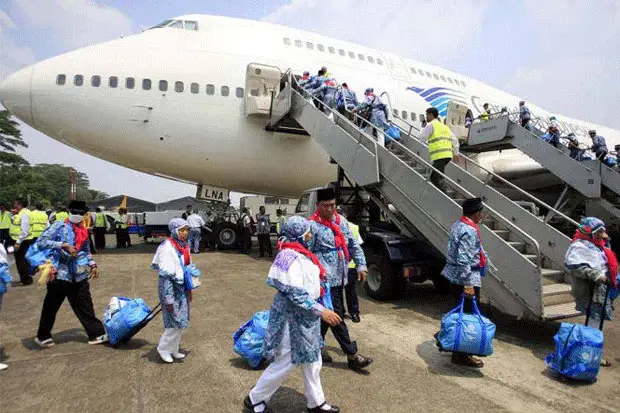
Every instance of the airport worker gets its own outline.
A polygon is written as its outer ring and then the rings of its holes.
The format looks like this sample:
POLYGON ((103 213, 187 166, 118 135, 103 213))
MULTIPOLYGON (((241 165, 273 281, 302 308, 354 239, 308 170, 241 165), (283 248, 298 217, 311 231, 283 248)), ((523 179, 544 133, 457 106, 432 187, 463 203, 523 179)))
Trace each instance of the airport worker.
POLYGON ((130 238, 129 233, 129 219, 126 208, 118 208, 118 215, 115 221, 115 227, 117 244, 117 248, 126 248, 131 246, 130 238))
POLYGON ((11 213, 7 209, 6 204, 0 204, 0 244, 2 244, 6 247, 12 246, 11 236, 10 238, 9 232, 11 225, 11 213))
POLYGON ((559 147, 560 143, 560 134, 559 129, 555 126, 550 126, 547 133, 546 133, 539 138, 557 148, 559 147))
POLYGON ((84 222, 84 226, 87 228, 89 237, 90 251, 92 254, 96 254, 97 250, 93 239, 94 225, 95 220, 93 218, 93 214, 89 212, 89 213, 85 215, 84 222))
MULTIPOLYGON (((1 313, 3 297, 4 295, 10 287, 12 282, 12 278, 9 267, 8 262, 7 255, 7 251, 2 243, 0 241, 0 311, 1 313)), ((9 367, 6 364, 0 363, 0 371, 5 370, 9 367)))
POLYGON ((37 335, 34 342, 42 348, 50 347, 55 344, 51 334, 56 318, 57 313, 66 297, 73 311, 86 331, 89 339, 88 344, 100 344, 108 340, 102 322, 96 317, 90 290, 89 278, 97 279, 99 275, 97 265, 90 253, 90 249, 87 229, 84 225, 84 218, 89 209, 84 201, 70 201, 69 208, 70 215, 67 221, 55 221, 37 240, 37 246, 42 250, 49 250, 58 260, 47 284, 47 291, 43 304, 37 335))
POLYGON ((99 207, 95 209, 94 220, 94 228, 95 248, 101 251, 105 249, 105 242, 106 244, 105 236, 108 229, 110 225, 105 215, 99 207))
POLYGON ((483 111, 479 117, 480 121, 488 121, 489 119, 490 114, 489 105, 488 103, 484 103, 483 106, 483 111))
POLYGON ((337 96, 337 108, 338 112, 352 119, 351 115, 346 111, 353 111, 354 108, 358 106, 359 103, 355 92, 349 88, 347 83, 343 83, 341 88, 337 96))
POLYGON ((199 214, 194 211, 188 216, 187 221, 189 225, 190 229, 189 236, 189 245, 192 252, 196 254, 199 253, 199 248, 202 236, 202 227, 206 225, 205 221, 199 214))
POLYGON ((66 207, 64 206, 60 206, 57 208, 57 212, 53 215, 54 219, 55 220, 51 222, 58 221, 63 222, 67 219, 69 218, 69 213, 66 207))
POLYGON ((244 254, 249 254, 251 250, 251 222, 248 207, 243 207, 241 215, 238 222, 240 234, 240 252, 244 254))
MULTIPOLYGON (((359 323, 361 320, 360 316, 359 303, 357 292, 357 266, 354 260, 350 260, 348 267, 348 281, 345 288, 347 310, 353 323, 359 323)), ((363 240, 360 234, 359 226, 350 221, 348 221, 349 228, 353 236, 361 247, 363 240)), ((348 220, 348 217, 346 213, 342 215, 348 220)))
POLYGON ((459 144, 458 140, 451 131, 448 126, 439 121, 439 112, 435 107, 431 107, 426 110, 426 117, 427 123, 420 133, 420 137, 422 141, 426 140, 428 144, 430 160, 434 169, 431 174, 430 179, 434 186, 445 192, 446 190, 444 179, 437 171, 444 173, 446 167, 459 153, 459 144))
POLYGON ((276 230, 278 237, 280 237, 282 229, 287 220, 286 217, 281 209, 277 209, 276 212, 277 219, 276 230))
POLYGON ((259 206, 259 212, 256 216, 257 228, 257 235, 259 246, 259 257, 263 258, 266 252, 270 256, 268 257, 273 258, 273 254, 270 236, 271 229, 270 228, 270 214, 266 214, 265 206, 259 206))
POLYGON ((588 133, 592 141, 592 145, 591 149, 595 154, 596 158, 602 162, 603 162, 608 152, 608 149, 606 143, 605 138, 599 135, 597 135, 596 130, 589 130, 588 133))
POLYGON ((9 234, 14 243, 14 253, 16 266, 19 274, 21 285, 29 285, 33 283, 32 277, 30 275, 30 265, 26 258, 26 253, 33 241, 30 222, 30 215, 31 211, 25 207, 27 201, 20 199, 15 199, 13 205, 15 212, 12 217, 9 234))
MULTIPOLYGON (((317 190, 317 211, 310 217, 312 236, 311 250, 319 259, 321 265, 325 268, 334 310, 340 317, 344 319, 344 297, 343 290, 348 281, 348 263, 353 259, 357 267, 357 277, 360 282, 366 279, 367 271, 364 253, 349 229, 347 220, 336 212, 336 196, 334 188, 329 187, 317 190)), ((329 327, 347 357, 349 368, 357 371, 370 365, 373 361, 372 359, 358 354, 357 343, 351 340, 346 323, 342 321, 337 324, 321 323, 321 334, 324 339, 329 327)), ((333 360, 324 348, 322 354, 322 361, 328 363, 333 360)))
POLYGON ((192 300, 192 294, 185 281, 185 274, 191 264, 190 248, 188 241, 190 228, 188 222, 180 218, 173 218, 169 224, 171 236, 160 244, 153 259, 151 267, 159 272, 158 283, 159 297, 163 312, 164 331, 160 339, 157 349, 159 355, 165 363, 171 363, 175 360, 185 359, 186 355, 180 352, 180 343, 183 330, 189 326, 190 316, 190 304, 192 300))
MULTIPOLYGON (((487 264, 487 255, 481 243, 480 231, 478 226, 483 217, 483 203, 481 198, 471 198, 465 200, 462 205, 462 217, 452 225, 448 241, 447 262, 441 274, 451 282, 453 292, 456 302, 460 302, 463 292, 466 298, 464 306, 464 312, 473 314, 473 307, 472 298, 479 302, 480 296, 481 279, 484 275, 487 264)), ((475 368, 481 368, 485 364, 477 357, 464 353, 452 352, 452 363, 475 368)))
POLYGON ((531 127, 530 127, 529 123, 531 119, 531 114, 529 109, 525 104, 525 100, 524 102, 523 100, 519 102, 519 117, 522 128, 523 127, 529 131, 531 127))
MULTIPOLYGON (((387 122, 388 114, 387 107, 378 96, 374 95, 374 88, 367 88, 364 93, 365 97, 364 101, 355 108, 352 112, 358 112, 368 107, 371 107, 371 112, 370 123, 382 131, 389 127, 388 120, 387 122)), ((366 128, 366 132, 369 133, 371 127, 373 135, 378 139, 379 143, 383 146, 384 142, 384 135, 378 132, 371 126, 365 123, 361 128, 366 128)))
POLYGON ((29 218, 30 229, 32 240, 31 244, 34 244, 39 236, 49 227, 48 217, 44 209, 42 204, 38 203, 35 207, 35 209, 31 211, 29 218))
POLYGON ((324 66, 320 69, 326 74, 324 75, 328 78, 331 78, 331 74, 328 71, 327 67, 325 66, 324 66))
POLYGON ((187 218, 191 215, 192 211, 192 205, 188 205, 186 206, 186 210, 182 215, 182 219, 187 220, 187 218))
MULTIPOLYGON (((609 246, 609 241, 604 222, 594 217, 585 217, 580 222, 567 251, 564 264, 567 275, 571 277, 572 293, 576 304, 575 309, 585 314, 590 310, 588 326, 599 329, 602 314, 606 320, 611 320, 612 312, 612 301, 617 294, 618 284, 618 261, 616 256, 609 246), (602 308, 606 300, 606 306, 602 308)), ((610 366, 612 362, 603 358, 600 366, 610 366)))
POLYGON ((330 325, 338 325, 342 320, 340 316, 322 304, 322 299, 326 292, 320 283, 325 283, 326 271, 318 257, 308 249, 308 242, 312 237, 310 222, 299 216, 292 216, 282 228, 282 237, 278 245, 279 251, 267 277, 267 284, 277 290, 271 308, 262 350, 263 357, 271 362, 244 400, 244 408, 250 412, 268 412, 272 411, 267 405, 273 395, 297 366, 300 366, 304 381, 308 412, 340 412, 339 408, 328 404, 321 385, 320 373, 322 365, 321 354, 321 320, 330 325))

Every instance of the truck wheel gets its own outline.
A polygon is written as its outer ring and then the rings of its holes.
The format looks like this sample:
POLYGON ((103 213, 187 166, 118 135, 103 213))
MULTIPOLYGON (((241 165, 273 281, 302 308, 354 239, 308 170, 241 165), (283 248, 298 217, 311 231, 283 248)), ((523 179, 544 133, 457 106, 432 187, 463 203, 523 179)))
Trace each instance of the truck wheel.
POLYGON ((230 249, 234 248, 238 243, 238 236, 237 227, 235 224, 227 222, 223 222, 217 226, 216 231, 216 239, 219 249, 230 249))
POLYGON ((389 259, 385 257, 376 255, 371 255, 368 259, 367 264, 368 270, 367 281, 363 284, 367 294, 372 298, 383 301, 388 300, 394 297, 399 284, 394 273, 394 269, 389 259))

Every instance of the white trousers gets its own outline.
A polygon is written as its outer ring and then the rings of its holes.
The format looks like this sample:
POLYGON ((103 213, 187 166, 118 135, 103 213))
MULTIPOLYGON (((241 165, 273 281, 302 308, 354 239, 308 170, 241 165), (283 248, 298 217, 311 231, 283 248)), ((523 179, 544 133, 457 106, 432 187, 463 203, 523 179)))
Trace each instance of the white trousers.
POLYGON ((171 328, 165 328, 163 333, 160 339, 157 349, 160 353, 165 354, 174 354, 179 352, 180 343, 183 329, 171 328))
MULTIPOLYGON (((260 377, 254 388, 250 391, 249 396, 252 404, 263 402, 268 403, 272 396, 284 382, 288 376, 292 373, 296 366, 291 359, 291 352, 290 335, 287 323, 283 332, 283 337, 280 345, 278 354, 275 359, 267 368, 260 377)), ((314 408, 326 402, 320 379, 320 372, 322 365, 320 356, 317 362, 300 364, 304 382, 308 408, 314 408)))

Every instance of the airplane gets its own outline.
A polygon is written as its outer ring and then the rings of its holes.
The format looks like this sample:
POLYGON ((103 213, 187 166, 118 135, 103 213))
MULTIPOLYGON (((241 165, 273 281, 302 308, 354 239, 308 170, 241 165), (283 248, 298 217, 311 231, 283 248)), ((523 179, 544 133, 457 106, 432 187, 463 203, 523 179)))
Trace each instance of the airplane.
MULTIPOLYGON (((422 128, 425 110, 430 106, 437 107, 442 117, 446 116, 449 101, 465 104, 476 117, 482 113, 482 103, 489 102, 492 112, 499 112, 503 106, 515 111, 520 98, 455 72, 385 52, 305 31, 268 23, 237 18, 192 14, 170 19, 140 33, 62 54, 20 70, 0 84, 0 101, 20 120, 64 144, 113 163, 158 176, 249 193, 296 197, 306 189, 323 185, 336 177, 336 167, 317 143, 307 136, 265 130, 269 120, 259 114, 272 97, 262 79, 254 79, 252 73, 276 69, 275 78, 290 68, 296 74, 326 66, 330 74, 357 92, 360 99, 366 87, 373 87, 376 93, 387 92, 392 110, 402 118, 422 128)), ((476 155, 479 162, 496 173, 524 183, 544 181, 531 178, 545 169, 515 149, 476 155)), ((606 138, 610 149, 620 142, 620 131, 555 114, 563 134, 573 131, 584 144, 588 145, 587 130, 593 129, 606 138)), ((540 124, 547 124, 551 113, 529 102, 527 106, 540 124)))

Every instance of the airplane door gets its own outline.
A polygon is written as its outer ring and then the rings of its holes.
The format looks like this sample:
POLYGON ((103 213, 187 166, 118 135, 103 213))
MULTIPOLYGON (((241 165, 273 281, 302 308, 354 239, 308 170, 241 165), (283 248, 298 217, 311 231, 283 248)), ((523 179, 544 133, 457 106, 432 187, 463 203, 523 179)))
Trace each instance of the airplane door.
POLYGON ((395 55, 387 53, 382 53, 383 59, 384 57, 384 62, 391 74, 395 79, 406 80, 410 80, 407 69, 401 58, 395 55))

